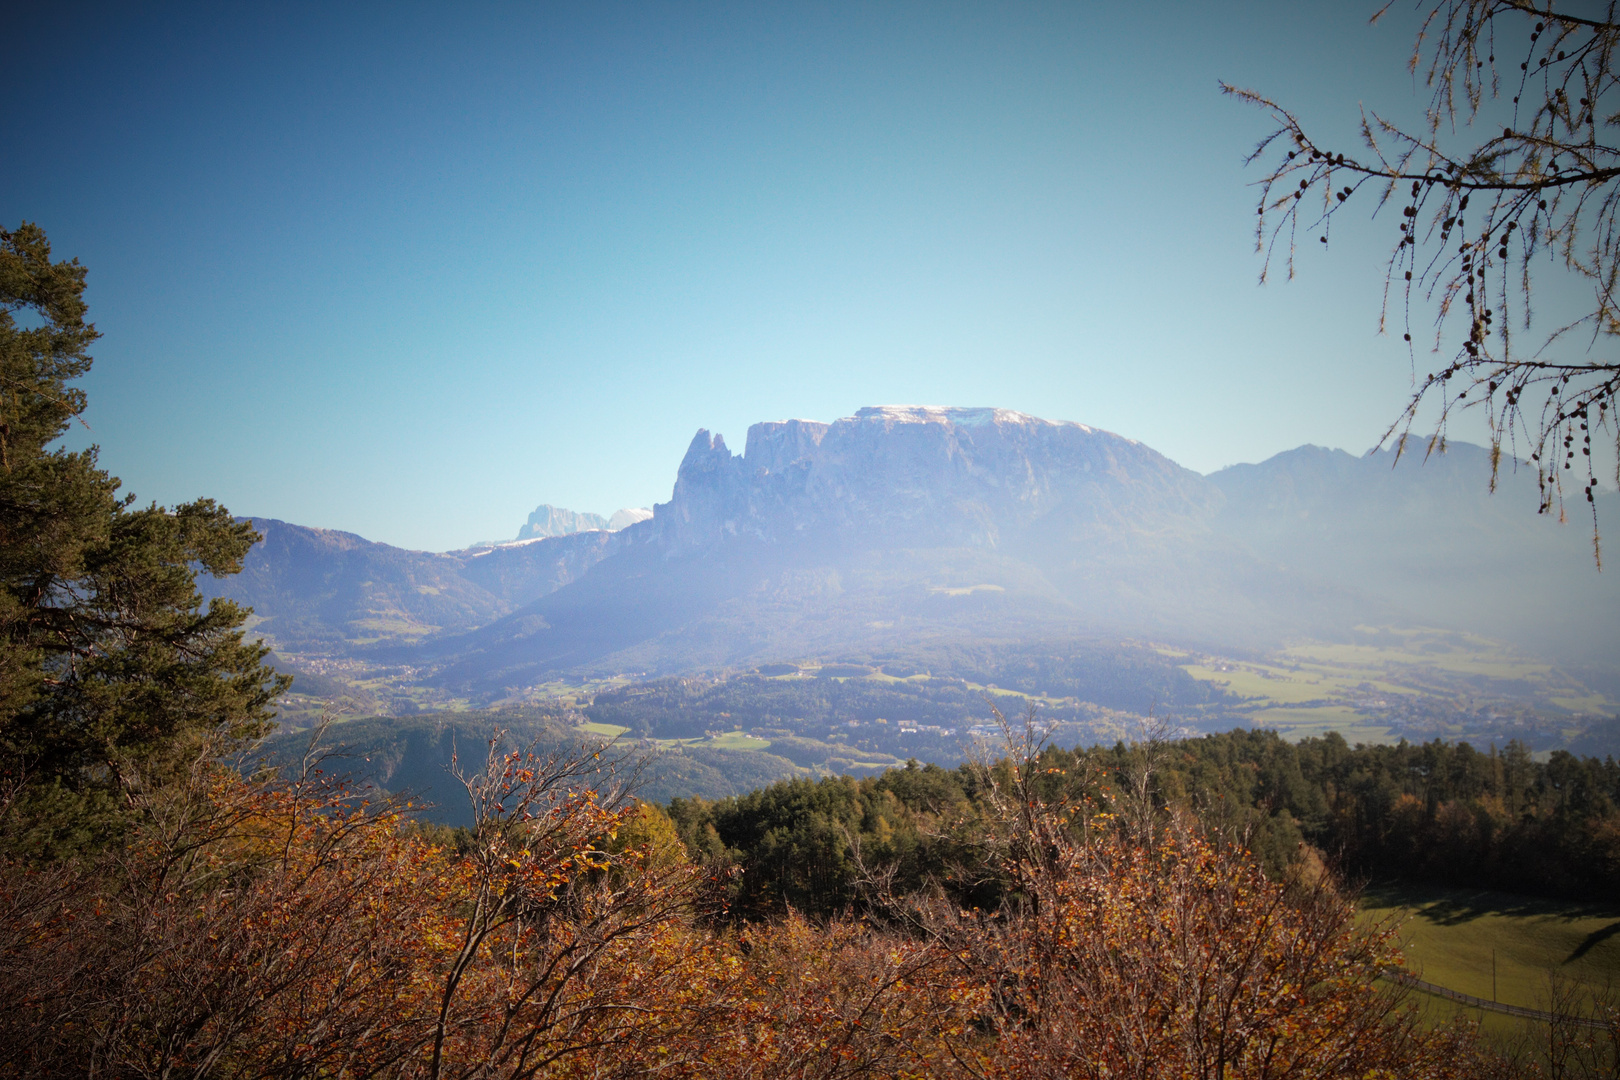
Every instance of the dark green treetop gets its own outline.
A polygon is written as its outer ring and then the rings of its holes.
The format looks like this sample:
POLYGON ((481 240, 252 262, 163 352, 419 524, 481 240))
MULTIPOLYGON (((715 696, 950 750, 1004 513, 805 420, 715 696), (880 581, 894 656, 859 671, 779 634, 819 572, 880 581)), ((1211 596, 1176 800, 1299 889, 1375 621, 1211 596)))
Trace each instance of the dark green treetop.
POLYGON ((174 507, 133 508, 134 497, 119 495, 120 482, 98 467, 96 447, 77 452, 51 446, 86 407, 85 393, 70 384, 92 366, 86 349, 100 335, 85 319, 85 268, 76 261, 52 262, 49 241, 39 227, 25 222, 13 231, 0 228, 0 850, 60 853, 115 836, 127 806, 195 755, 205 735, 240 741, 264 731, 285 681, 264 664, 268 648, 242 639, 247 610, 218 599, 204 608, 194 575, 235 573, 258 535, 209 499, 174 507))

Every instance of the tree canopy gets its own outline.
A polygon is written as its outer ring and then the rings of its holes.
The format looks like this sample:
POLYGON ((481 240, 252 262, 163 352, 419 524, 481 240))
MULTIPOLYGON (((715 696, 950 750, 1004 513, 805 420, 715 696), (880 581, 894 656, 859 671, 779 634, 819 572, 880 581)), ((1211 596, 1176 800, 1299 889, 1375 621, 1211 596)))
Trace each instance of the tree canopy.
POLYGON ((258 733, 271 716, 269 705, 286 686, 264 663, 268 649, 243 639, 244 608, 220 599, 204 607, 194 575, 235 573, 258 535, 209 499, 169 508, 140 507, 98 463, 97 447, 73 451, 55 445, 87 406, 86 394, 71 383, 91 370, 89 347, 100 335, 85 318, 85 268, 76 260, 53 262, 48 238, 38 226, 26 222, 14 230, 0 229, 0 820, 2 841, 12 848, 51 850, 94 843, 118 828, 122 807, 195 750, 196 738, 213 732, 238 739, 258 733))
POLYGON ((1223 84, 1223 91, 1269 111, 1277 124, 1247 159, 1266 163, 1257 210, 1257 247, 1266 259, 1262 280, 1279 257, 1292 277, 1299 232, 1328 245, 1332 224, 1350 203, 1372 200, 1374 214, 1399 210, 1394 247, 1388 260, 1382 328, 1394 303, 1413 357, 1415 388, 1405 408, 1386 434, 1404 445, 1426 401, 1439 411, 1428 449, 1443 448, 1448 420, 1456 410, 1481 409, 1488 421, 1495 470, 1504 454, 1528 454, 1541 488, 1540 512, 1566 516, 1565 500, 1579 491, 1593 516, 1594 556, 1601 567, 1595 501, 1594 429, 1620 439, 1615 411, 1620 372, 1615 346, 1620 326, 1620 151, 1615 52, 1620 33, 1613 6, 1591 5, 1585 14, 1558 11, 1550 0, 1421 0, 1421 27, 1409 64, 1431 92, 1422 127, 1414 128, 1363 112, 1360 149, 1339 147, 1314 136, 1293 112, 1260 93, 1223 84), (1545 328, 1536 321, 1537 300, 1550 288, 1589 294, 1572 316, 1556 309, 1545 328), (1429 319, 1434 364, 1418 365, 1413 330, 1429 319))

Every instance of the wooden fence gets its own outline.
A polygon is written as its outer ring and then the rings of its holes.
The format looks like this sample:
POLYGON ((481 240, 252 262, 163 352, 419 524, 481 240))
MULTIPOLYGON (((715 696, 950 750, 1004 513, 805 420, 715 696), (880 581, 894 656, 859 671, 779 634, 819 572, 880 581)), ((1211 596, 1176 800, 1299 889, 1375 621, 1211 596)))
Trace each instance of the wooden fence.
POLYGON ((1594 1029, 1605 1029, 1610 1025, 1603 1020, 1567 1014, 1560 1014, 1487 1000, 1422 980, 1411 974, 1397 969, 1391 969, 1385 973, 1390 979, 1423 992, 1451 1000, 1467 1006, 1547 1023, 1563 1022, 1594 1029))

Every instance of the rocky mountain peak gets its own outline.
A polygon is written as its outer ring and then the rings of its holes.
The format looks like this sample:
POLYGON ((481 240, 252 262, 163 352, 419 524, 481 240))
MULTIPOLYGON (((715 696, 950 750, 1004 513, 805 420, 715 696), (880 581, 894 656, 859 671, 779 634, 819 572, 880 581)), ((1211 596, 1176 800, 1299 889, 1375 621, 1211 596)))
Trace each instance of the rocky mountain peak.
MULTIPOLYGON (((1505 470, 1490 496, 1488 450, 1456 444, 1445 456, 1378 452, 1364 457, 1308 446, 1201 478, 1139 443, 1092 427, 999 410, 884 405, 829 423, 789 419, 752 426, 742 456, 707 429, 692 439, 670 500, 616 532, 584 531, 447 554, 404 552, 345 534, 267 523, 242 575, 215 584, 215 593, 253 604, 275 639, 308 649, 394 647, 433 637, 457 657, 442 678, 504 691, 591 663, 616 671, 728 665, 743 657, 834 654, 848 647, 889 649, 899 638, 1094 633, 1173 636, 1234 645, 1336 634, 1352 626, 1491 627, 1517 642, 1611 665, 1620 609, 1612 576, 1594 574, 1586 532, 1525 511, 1538 497, 1533 472, 1505 470)), ((1620 516, 1615 495, 1604 492, 1599 507, 1604 520, 1620 516)))
POLYGON ((729 467, 733 457, 726 445, 723 436, 717 433, 712 435, 707 429, 699 429, 689 446, 677 470, 677 485, 688 476, 697 477, 715 473, 729 467))
POLYGON ((700 429, 681 463, 671 501, 657 507, 653 534, 673 549, 703 548, 732 536, 769 542, 812 542, 840 546, 882 544, 995 546, 1043 518, 1071 523, 1135 513, 1201 512, 1209 496, 1200 478, 1137 442, 1081 424, 1041 419, 1007 409, 895 405, 863 408, 830 424, 798 419, 754 424, 749 430, 744 455, 733 455, 720 435, 700 429))

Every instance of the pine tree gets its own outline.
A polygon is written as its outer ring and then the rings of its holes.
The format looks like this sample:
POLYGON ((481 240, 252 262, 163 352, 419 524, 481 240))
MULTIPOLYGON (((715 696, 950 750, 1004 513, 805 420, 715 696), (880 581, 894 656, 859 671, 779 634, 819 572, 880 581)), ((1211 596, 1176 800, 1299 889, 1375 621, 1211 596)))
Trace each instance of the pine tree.
POLYGON ((194 575, 236 573, 258 535, 209 499, 178 506, 137 508, 116 479, 98 467, 97 450, 52 449, 86 407, 86 394, 71 384, 90 370, 89 346, 100 335, 85 319, 85 268, 76 260, 52 263, 48 238, 38 226, 26 222, 13 231, 0 229, 0 850, 56 854, 106 842, 117 834, 131 801, 165 780, 212 735, 238 741, 266 730, 271 704, 288 683, 265 665, 268 648, 242 638, 247 610, 220 599, 204 607, 194 575))

